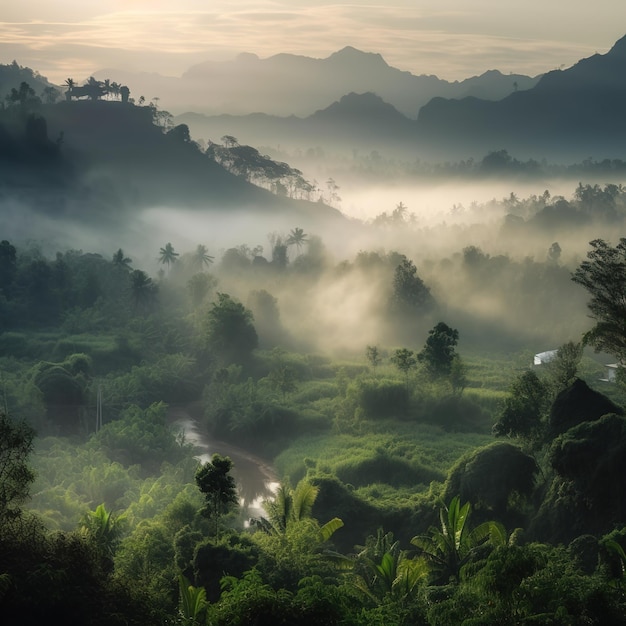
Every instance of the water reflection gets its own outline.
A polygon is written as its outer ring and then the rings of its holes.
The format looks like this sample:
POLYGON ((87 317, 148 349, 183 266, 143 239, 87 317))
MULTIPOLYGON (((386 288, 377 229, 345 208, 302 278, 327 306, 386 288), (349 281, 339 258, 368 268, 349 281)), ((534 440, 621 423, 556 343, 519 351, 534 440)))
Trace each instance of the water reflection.
POLYGON ((189 417, 180 417, 173 422, 173 426, 184 433, 185 440, 193 444, 200 452, 196 457, 203 463, 210 461, 213 454, 217 453, 223 456, 228 456, 233 463, 232 473, 237 483, 241 508, 246 511, 248 517, 258 517, 265 514, 261 506, 262 500, 272 497, 279 485, 278 479, 274 469, 267 461, 231 444, 219 441, 209 441, 207 437, 199 432, 197 422, 189 417))

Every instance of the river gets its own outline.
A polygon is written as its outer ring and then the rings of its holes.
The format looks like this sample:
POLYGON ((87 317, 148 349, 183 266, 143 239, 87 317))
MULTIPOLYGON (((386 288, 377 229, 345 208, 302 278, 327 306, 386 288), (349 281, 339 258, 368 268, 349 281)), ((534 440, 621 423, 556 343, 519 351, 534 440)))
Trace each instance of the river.
POLYGON ((184 433, 185 440, 193 444, 199 451, 196 457, 203 463, 210 461, 212 455, 216 453, 230 458, 233 463, 232 474, 236 481, 240 498, 240 504, 243 510, 247 510, 247 517, 258 517, 265 514, 261 506, 262 501, 273 496, 279 484, 278 478, 275 470, 268 461, 259 457, 248 451, 228 443, 217 440, 209 440, 207 436, 200 431, 196 420, 192 418, 185 409, 176 408, 170 410, 170 419, 173 426, 184 433))

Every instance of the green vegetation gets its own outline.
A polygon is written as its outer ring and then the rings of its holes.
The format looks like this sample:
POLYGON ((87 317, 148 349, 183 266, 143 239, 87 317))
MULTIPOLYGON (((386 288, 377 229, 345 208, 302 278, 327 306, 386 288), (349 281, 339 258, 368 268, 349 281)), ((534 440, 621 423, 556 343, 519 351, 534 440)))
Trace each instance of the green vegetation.
MULTIPOLYGON (((300 348, 297 336, 277 323, 260 326, 270 334, 258 335, 255 313, 233 294, 242 294, 246 279, 227 264, 214 266, 205 246, 180 254, 165 246, 171 269, 149 284, 150 299, 133 298, 136 271, 121 248, 108 259, 76 250, 58 254, 54 260, 4 241, 0 259, 5 330, 0 336, 3 446, 0 450, 4 492, 0 522, 5 530, 1 606, 14 611, 31 600, 23 585, 31 562, 42 563, 36 582, 53 573, 61 580, 82 571, 81 583, 110 601, 100 616, 115 624, 112 612, 141 623, 249 623, 249 619, 288 621, 296 612, 305 623, 367 624, 450 623, 464 605, 470 623, 514 623, 513 619, 535 619, 541 605, 555 623, 570 623, 574 615, 597 623, 625 608, 618 584, 626 534, 621 499, 625 434, 622 386, 597 382, 599 369, 578 342, 565 342, 544 367, 531 369, 532 352, 506 354, 468 348, 464 353, 462 331, 432 319, 433 307, 400 311, 393 295, 401 285, 388 260, 401 264, 421 294, 429 293, 400 255, 390 255, 377 270, 387 277, 389 305, 380 309, 382 334, 397 343, 363 344, 360 353, 325 354, 300 348), (277 491, 263 502, 265 513, 247 523, 229 456, 216 453, 207 463, 197 460, 198 448, 173 426, 176 416, 195 420, 201 431, 269 458, 281 480, 277 491), (421 336, 393 329, 406 314, 431 330, 421 336), (566 590, 548 581, 555 571, 562 570, 571 584, 566 590), (202 296, 187 297, 190 279, 207 284, 202 296), (73 560, 60 561, 58 552, 72 546, 73 560), (32 305, 46 306, 46 323, 32 305), (494 599, 486 613, 480 609, 486 596, 494 599)), ((286 257, 286 264, 253 267, 255 292, 286 282, 296 285, 311 276, 286 257)), ((69 610, 59 598, 62 582, 37 604, 33 616, 69 610)), ((308 238, 296 228, 290 237, 303 248, 295 260, 306 258, 308 238)), ((277 299, 251 300, 262 307, 271 301, 278 319, 277 299)), ((340 276, 363 270, 342 265, 340 276)), ((77 615, 90 615, 90 608, 76 604, 77 615)))
MULTIPOLYGON (((541 258, 506 256, 467 245, 443 258, 414 258, 399 251, 361 251, 337 262, 319 237, 296 225, 287 233, 272 233, 268 259, 260 246, 230 247, 219 256, 203 244, 151 246, 153 262, 164 266, 153 277, 116 244, 109 255, 68 249, 49 255, 32 243, 0 241, 0 614, 23 616, 21 623, 158 624, 472 624, 619 624, 626 610, 623 589, 626 512, 623 501, 626 449, 625 393, 623 383, 602 382, 603 366, 588 347, 602 348, 621 361, 623 336, 619 291, 624 271, 620 248, 595 240, 589 262, 567 261, 555 241, 541 258), (279 483, 274 493, 246 493, 228 449, 260 457, 279 483), (593 295, 590 308, 598 324, 581 344, 587 321, 582 284, 593 295), (555 351, 546 365, 531 365, 548 340, 555 351), (262 514, 243 508, 261 495, 262 514), (597 276, 609 282, 606 290, 597 291, 597 276)), ((611 200, 599 221, 614 224, 626 207, 624 191, 579 188, 574 202, 509 198, 501 233, 504 241, 555 219, 554 212, 587 217, 611 200)), ((254 180, 276 165, 228 137, 212 151, 239 171, 254 180)), ((39 105, 29 90, 14 88, 6 115, 39 105)), ((68 83, 69 105, 98 105, 113 86, 91 84, 93 102, 73 102, 80 92, 68 83)), ((176 127, 163 136, 180 150, 195 150, 185 129, 176 127)), ((29 122, 40 152, 58 156, 37 122, 29 122)), ((379 227, 404 228, 406 208, 400 203, 392 221, 379 227)))

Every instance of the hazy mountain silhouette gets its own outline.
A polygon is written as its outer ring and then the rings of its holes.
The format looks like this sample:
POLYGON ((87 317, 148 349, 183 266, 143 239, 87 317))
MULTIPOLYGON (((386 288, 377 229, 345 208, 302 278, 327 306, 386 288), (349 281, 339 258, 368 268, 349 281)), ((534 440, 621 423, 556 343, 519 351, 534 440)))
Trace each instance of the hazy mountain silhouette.
POLYGON ((626 135, 626 41, 626 36, 615 43, 611 50, 604 55, 596 54, 580 61, 568 69, 551 71, 543 76, 533 88, 511 94, 497 102, 471 98, 456 100, 434 98, 420 110, 417 122, 421 142, 427 143, 433 156, 476 154, 503 148, 520 156, 561 160, 572 162, 589 157, 623 158, 626 135))
POLYGON ((409 118, 415 118, 421 106, 436 96, 459 98, 472 95, 487 99, 500 99, 516 89, 526 89, 536 84, 538 78, 521 75, 505 75, 495 70, 460 81, 449 82, 432 75, 417 75, 389 66, 380 54, 364 52, 351 47, 347 47, 323 59, 289 54, 278 54, 265 59, 249 53, 239 55, 235 60, 222 62, 209 61, 193 66, 180 79, 145 73, 131 73, 113 69, 98 71, 94 76, 101 79, 112 76, 131 86, 135 94, 142 94, 149 100, 157 94, 165 107, 174 113, 191 111, 208 114, 230 113, 240 115, 258 112, 282 116, 294 115, 307 116, 352 92, 374 92, 409 118))
POLYGON ((0 94, 3 98, 14 89, 19 90, 21 82, 27 82, 38 97, 43 97, 45 89, 56 88, 60 96, 62 88, 56 86, 51 83, 43 76, 29 68, 20 66, 15 60, 10 64, 4 65, 0 63, 0 94))
POLYGON ((225 135, 233 135, 242 143, 299 150, 321 146, 339 151, 364 150, 374 150, 382 147, 391 148, 401 152, 415 152, 417 123, 405 116, 379 96, 369 92, 361 94, 352 93, 345 95, 341 99, 305 118, 293 116, 285 117, 271 116, 264 114, 208 116, 196 113, 186 113, 175 117, 176 123, 187 123, 193 136, 217 142, 225 135))

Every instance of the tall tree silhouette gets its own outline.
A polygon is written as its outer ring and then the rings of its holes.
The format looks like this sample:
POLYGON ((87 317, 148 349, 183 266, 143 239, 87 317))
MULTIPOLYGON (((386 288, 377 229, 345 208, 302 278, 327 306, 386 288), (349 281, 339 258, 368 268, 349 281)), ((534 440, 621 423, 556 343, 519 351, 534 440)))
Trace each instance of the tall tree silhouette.
POLYGON ((134 307, 137 312, 147 312, 155 300, 158 290, 157 286, 153 283, 151 278, 144 272, 140 270, 134 270, 131 274, 131 297, 134 307))
POLYGON ((297 227, 292 229, 289 236, 286 241, 287 246, 295 245, 299 253, 302 246, 308 239, 302 228, 297 227))
POLYGON ((202 244, 198 244, 194 253, 192 257, 192 262, 195 268, 202 270, 205 266, 208 267, 214 261, 214 257, 208 254, 208 249, 202 244))
POLYGON ((64 81, 63 85, 67 87, 65 94, 68 101, 71 100, 72 94, 72 92, 76 84, 73 78, 68 78, 64 81))
POLYGON ((162 264, 167 265, 168 269, 176 262, 179 255, 174 249, 171 243, 168 242, 164 247, 160 248, 160 253, 159 260, 162 264))
POLYGON ((114 266, 124 270, 128 272, 131 268, 132 258, 126 257, 124 252, 120 247, 113 255, 112 261, 114 266))

